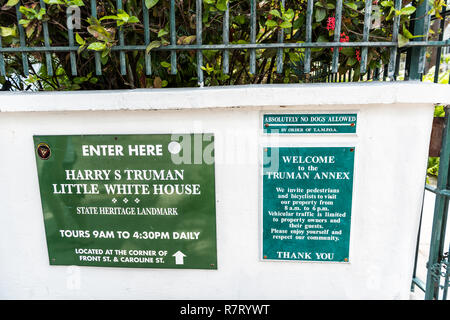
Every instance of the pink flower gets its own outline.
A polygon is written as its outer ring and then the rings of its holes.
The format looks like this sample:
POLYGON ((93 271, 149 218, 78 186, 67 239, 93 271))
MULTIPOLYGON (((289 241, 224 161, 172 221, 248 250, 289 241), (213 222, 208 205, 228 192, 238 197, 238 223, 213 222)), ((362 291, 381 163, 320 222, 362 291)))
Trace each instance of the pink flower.
POLYGON ((359 63, 361 61, 360 52, 361 51, 357 49, 355 50, 356 58, 358 61, 359 63))
POLYGON ((340 42, 349 42, 349 37, 343 32, 342 34, 341 32, 340 38, 340 42))
POLYGON ((335 26, 335 17, 328 17, 327 21, 327 25, 326 29, 329 30, 334 30, 335 26))
MULTIPOLYGON (((340 35, 340 42, 349 42, 349 36, 346 35, 345 32, 342 32, 340 35)), ((339 53, 342 49, 342 48, 341 46, 339 49, 339 53)), ((332 53, 333 52, 333 48, 331 48, 332 53)))

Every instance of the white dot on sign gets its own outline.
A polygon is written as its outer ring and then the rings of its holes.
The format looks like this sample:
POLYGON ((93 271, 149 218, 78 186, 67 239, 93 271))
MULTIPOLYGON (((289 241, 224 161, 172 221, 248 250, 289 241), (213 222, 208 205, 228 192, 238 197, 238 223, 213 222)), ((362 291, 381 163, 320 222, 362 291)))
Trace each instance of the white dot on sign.
POLYGON ((181 147, 180 143, 176 142, 177 141, 173 141, 168 144, 168 151, 173 154, 176 154, 180 152, 181 151, 181 147))

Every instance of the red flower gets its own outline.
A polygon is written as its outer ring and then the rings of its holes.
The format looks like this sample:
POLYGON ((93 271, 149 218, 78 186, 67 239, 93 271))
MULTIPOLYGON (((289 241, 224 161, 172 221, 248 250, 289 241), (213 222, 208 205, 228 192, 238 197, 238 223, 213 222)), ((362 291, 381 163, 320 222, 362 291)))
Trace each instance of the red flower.
MULTIPOLYGON (((349 42, 349 36, 346 35, 345 32, 342 32, 340 36, 340 42, 349 42)), ((342 49, 342 48, 341 46, 339 49, 339 53, 342 49)), ((331 48, 332 53, 333 52, 333 48, 331 48)))
POLYGON ((359 63, 361 61, 360 52, 361 51, 357 49, 355 50, 356 58, 358 61, 359 63))
POLYGON ((334 30, 335 26, 335 17, 328 17, 327 21, 327 25, 326 29, 329 30, 334 30))
POLYGON ((349 36, 348 36, 343 32, 342 34, 341 32, 340 38, 340 42, 349 42, 349 36))

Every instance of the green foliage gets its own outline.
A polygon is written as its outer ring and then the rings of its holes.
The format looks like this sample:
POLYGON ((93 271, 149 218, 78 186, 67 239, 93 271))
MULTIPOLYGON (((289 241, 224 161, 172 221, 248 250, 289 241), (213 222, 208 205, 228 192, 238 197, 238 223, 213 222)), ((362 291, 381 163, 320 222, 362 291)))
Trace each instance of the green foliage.
MULTIPOLYGON (((429 157, 428 160, 427 174, 437 176, 439 168, 439 157, 429 157)), ((438 79, 438 83, 443 84, 449 84, 450 70, 445 70, 442 68, 439 72, 438 79)), ((434 82, 435 67, 431 67, 428 71, 426 75, 424 75, 422 80, 425 82, 434 82)), ((434 113, 434 117, 445 117, 445 110, 443 105, 439 105, 435 107, 434 113)), ((441 57, 441 67, 446 64, 450 63, 450 54, 445 55, 441 57)))
POLYGON ((435 176, 439 175, 438 174, 440 158, 438 157, 429 157, 428 159, 428 163, 427 174, 435 176))
MULTIPOLYGON (((52 53, 53 76, 47 76, 45 52, 28 53, 30 78, 11 76, 22 73, 22 55, 18 53, 4 53, 8 78, 15 90, 31 89, 44 90, 109 89, 161 87, 185 87, 197 85, 197 62, 195 50, 177 50, 177 74, 172 74, 170 59, 171 51, 160 51, 161 48, 171 43, 170 26, 170 1, 148 0, 123 0, 123 9, 117 10, 114 1, 97 1, 97 19, 91 16, 90 1, 76 0, 44 0, 47 9, 40 8, 39 0, 0 0, 3 4, 1 8, 0 32, 3 47, 15 47, 19 45, 18 24, 15 15, 15 6, 19 5, 23 16, 20 25, 25 27, 27 46, 40 46, 44 45, 43 22, 47 22, 52 46, 68 46, 69 40, 66 24, 66 7, 78 6, 81 13, 81 28, 74 30, 75 43, 78 47, 76 59, 77 76, 72 75, 70 53, 61 51, 52 53), (124 33, 125 45, 138 46, 146 50, 124 51, 127 75, 120 74, 120 55, 112 49, 118 44, 119 31, 124 33), (144 43, 144 6, 148 9, 150 26, 150 42, 144 43), (100 53, 102 75, 91 81, 95 66, 95 52, 100 53), (150 55, 152 75, 146 75, 146 54, 150 55)), ((229 50, 229 74, 224 73, 223 50, 203 50, 203 60, 204 82, 205 86, 269 83, 295 83, 312 81, 303 74, 304 49, 287 49, 283 51, 284 61, 282 74, 277 74, 276 49, 256 50, 256 72, 252 75, 249 70, 249 50, 229 50)), ((306 0, 286 0, 284 7, 279 0, 257 0, 256 43, 277 43, 280 29, 284 31, 283 41, 287 43, 304 43, 306 36, 306 0)), ((229 34, 230 43, 239 44, 250 42, 250 2, 246 0, 203 0, 202 19, 203 23, 202 44, 221 44, 224 12, 228 6, 230 11, 229 34)), ((391 41, 393 17, 400 17, 400 31, 399 42, 402 46, 415 37, 409 32, 411 16, 415 10, 415 4, 410 0, 404 0, 400 10, 394 10, 394 1, 381 1, 380 11, 373 10, 372 15, 380 18, 380 25, 370 30, 370 41, 391 41)), ((312 28, 312 42, 334 42, 334 28, 328 26, 335 17, 336 0, 319 0, 314 2, 312 28)), ((175 41, 177 45, 191 45, 197 43, 196 32, 195 1, 176 1, 176 36, 175 41)), ((341 38, 353 42, 362 42, 365 1, 345 0, 342 13, 341 38)), ((354 81, 359 81, 360 72, 360 48, 342 48, 339 53, 339 74, 352 72, 354 81)), ((332 50, 328 48, 311 48, 312 72, 319 75, 313 81, 323 81, 328 75, 327 67, 331 64, 332 50)), ((389 48, 369 47, 367 61, 369 68, 373 69, 389 62, 389 48)), ((433 8, 442 5, 442 0, 434 0, 433 8)), ((7 79, 0 77, 0 84, 7 79)))

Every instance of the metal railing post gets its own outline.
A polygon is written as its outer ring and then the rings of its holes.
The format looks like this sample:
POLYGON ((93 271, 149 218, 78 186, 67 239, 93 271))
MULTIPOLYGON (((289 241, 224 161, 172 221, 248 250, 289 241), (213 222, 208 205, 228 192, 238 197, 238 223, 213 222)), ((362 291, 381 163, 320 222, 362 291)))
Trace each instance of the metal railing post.
POLYGON ((427 275, 425 297, 426 300, 431 300, 438 299, 439 295, 439 281, 440 277, 434 277, 433 266, 441 262, 443 255, 445 236, 445 232, 448 213, 448 203, 449 199, 445 192, 450 186, 449 180, 450 162, 450 108, 446 107, 445 122, 443 130, 442 146, 441 146, 439 170, 436 191, 436 196, 433 220, 431 236, 429 257, 427 265, 428 270, 427 275))
MULTIPOLYGON (((426 0, 421 2, 419 1, 416 9, 415 16, 417 19, 414 24, 414 36, 423 36, 414 39, 414 41, 427 41, 428 37, 428 33, 430 21, 430 15, 428 14, 429 8, 429 4, 426 0)), ((424 71, 425 59, 426 47, 413 47, 411 51, 411 58, 409 70, 409 80, 421 80, 424 71)))

